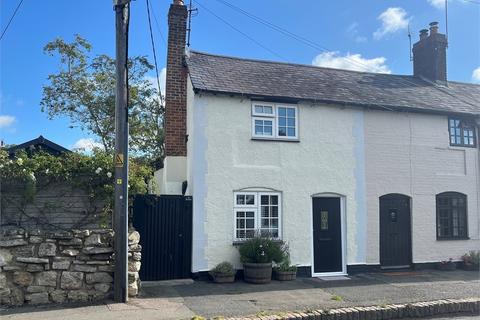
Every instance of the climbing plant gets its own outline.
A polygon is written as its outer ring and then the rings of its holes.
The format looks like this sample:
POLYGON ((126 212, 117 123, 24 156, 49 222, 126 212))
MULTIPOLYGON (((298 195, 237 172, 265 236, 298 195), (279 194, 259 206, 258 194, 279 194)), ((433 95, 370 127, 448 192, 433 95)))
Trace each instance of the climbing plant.
MULTIPOLYGON (((95 220, 104 223, 109 220, 113 206, 114 180, 114 169, 112 155, 97 149, 89 155, 76 152, 66 153, 60 156, 54 156, 47 153, 35 153, 29 157, 25 152, 18 152, 13 157, 9 157, 5 150, 0 150, 0 177, 2 184, 2 205, 14 205, 18 210, 19 214, 27 214, 24 209, 27 205, 35 203, 36 191, 47 188, 55 188, 62 185, 70 186, 72 190, 82 191, 89 198, 90 206, 86 210, 84 222, 95 220), (15 197, 4 196, 13 190, 16 192, 15 197), (14 203, 4 203, 9 201, 14 203)), ((150 167, 131 159, 129 163, 129 194, 147 193, 147 184, 153 173, 150 167)), ((45 205, 37 210, 50 210, 62 201, 54 201, 45 205)), ((48 220, 40 223, 50 223, 48 220)))

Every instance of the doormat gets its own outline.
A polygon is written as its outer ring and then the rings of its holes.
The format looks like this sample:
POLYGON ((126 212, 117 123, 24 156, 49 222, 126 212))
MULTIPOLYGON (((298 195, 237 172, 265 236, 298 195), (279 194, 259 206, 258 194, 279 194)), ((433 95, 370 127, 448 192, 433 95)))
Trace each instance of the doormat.
POLYGON ((391 276, 420 276, 425 274, 424 272, 406 271, 404 272, 391 272, 381 273, 382 275, 391 276))
POLYGON ((350 280, 350 278, 346 276, 324 276, 322 277, 316 277, 319 279, 325 281, 337 281, 346 280, 350 280))

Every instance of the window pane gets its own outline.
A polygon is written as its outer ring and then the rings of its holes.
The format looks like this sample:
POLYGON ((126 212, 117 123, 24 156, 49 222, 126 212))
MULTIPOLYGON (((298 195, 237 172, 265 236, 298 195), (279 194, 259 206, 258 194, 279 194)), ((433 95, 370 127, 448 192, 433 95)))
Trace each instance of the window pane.
POLYGON ((255 134, 258 135, 262 135, 263 133, 263 127, 259 126, 255 126, 255 134))
POLYGON ((295 128, 288 128, 288 136, 293 137, 295 136, 295 128))
POLYGON ((255 214, 253 213, 255 212, 246 212, 246 217, 251 218, 253 218, 255 214))
POLYGON ((282 117, 286 116, 286 109, 287 108, 282 107, 278 108, 279 116, 284 116, 282 117))
POLYGON ((286 126, 286 118, 282 117, 279 117, 279 126, 286 126))
POLYGON ((288 118, 287 121, 287 125, 291 127, 295 127, 295 118, 288 118))
POLYGON ((272 136, 273 134, 272 126, 266 126, 264 129, 264 135, 272 136))
POLYGON ((267 114, 272 114, 273 112, 273 110, 271 106, 264 106, 263 108, 263 112, 267 114))
POLYGON ((236 198, 237 200, 236 201, 237 205, 244 205, 245 203, 245 196, 243 195, 237 195, 236 198))
POLYGON ((287 111, 287 116, 290 117, 295 117, 295 109, 293 108, 288 108, 287 111))
POLYGON ((255 195, 246 195, 245 198, 245 203, 248 205, 254 205, 255 199, 255 195))
POLYGON ((254 228, 254 221, 253 219, 250 219, 246 220, 246 228, 252 228, 250 229, 254 228))
POLYGON ((268 205, 269 203, 269 196, 267 195, 262 195, 261 198, 261 204, 264 205, 268 205))
POLYGON ((257 105, 255 105, 255 113, 263 113, 263 106, 257 105))
POLYGON ((275 204, 274 205, 278 204, 278 196, 274 195, 272 196, 270 196, 270 197, 271 204, 275 204))
POLYGON ((286 128, 284 127, 279 127, 278 134, 280 136, 286 136, 286 128))

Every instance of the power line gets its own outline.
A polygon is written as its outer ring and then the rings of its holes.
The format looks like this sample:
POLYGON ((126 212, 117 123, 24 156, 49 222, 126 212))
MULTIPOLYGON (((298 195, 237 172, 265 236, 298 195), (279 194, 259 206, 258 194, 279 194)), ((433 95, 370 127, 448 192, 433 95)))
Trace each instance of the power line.
POLYGON ((153 15, 156 27, 165 46, 165 48, 167 47, 167 43, 162 31, 161 30, 161 29, 158 22, 154 8, 155 7, 151 7, 152 15, 153 15))
POLYGON ((0 37, 0 40, 2 40, 6 32, 15 16, 20 7, 23 2, 23 0, 20 0, 12 15, 9 20, 0 37))
POLYGON ((213 12, 203 5, 197 0, 194 0, 198 5, 215 17, 227 25, 231 28, 244 36, 257 45, 262 48, 281 59, 285 61, 287 60, 274 51, 264 45, 250 36, 239 29, 224 19, 213 12))
POLYGON ((150 4, 149 0, 146 0, 147 13, 148 17, 149 28, 151 43, 153 52, 155 69, 158 89, 159 91, 160 103, 162 106, 164 105, 163 100, 163 98, 160 85, 159 75, 157 62, 155 44, 152 29, 151 23, 150 8, 150 4))

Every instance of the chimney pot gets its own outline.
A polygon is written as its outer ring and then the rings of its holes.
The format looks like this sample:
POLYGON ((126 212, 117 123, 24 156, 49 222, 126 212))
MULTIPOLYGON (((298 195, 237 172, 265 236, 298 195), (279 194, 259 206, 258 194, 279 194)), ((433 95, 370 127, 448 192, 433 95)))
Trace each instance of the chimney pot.
POLYGON ((176 5, 184 5, 184 1, 182 0, 174 0, 173 4, 176 5))
POLYGON ((420 40, 422 40, 428 37, 428 31, 427 29, 423 29, 421 30, 420 31, 420 40))
POLYGON ((428 25, 430 25, 430 35, 435 34, 439 33, 438 32, 438 22, 432 22, 428 25))

